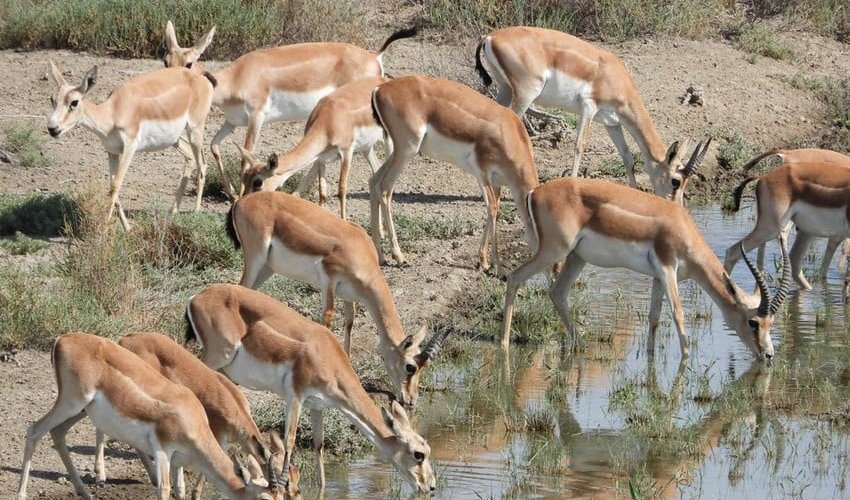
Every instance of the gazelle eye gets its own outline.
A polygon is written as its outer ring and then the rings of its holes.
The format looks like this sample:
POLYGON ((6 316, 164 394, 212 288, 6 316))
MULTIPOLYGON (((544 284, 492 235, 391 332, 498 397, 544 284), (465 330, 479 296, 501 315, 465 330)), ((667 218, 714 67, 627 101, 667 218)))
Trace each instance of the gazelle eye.
POLYGON ((757 320, 755 319, 750 319, 748 320, 748 324, 753 330, 757 330, 759 326, 759 324, 757 320))
POLYGON ((671 183, 674 189, 678 189, 679 188, 681 184, 681 180, 677 178, 673 178, 671 181, 671 183))
POLYGON ((425 458, 425 454, 423 452, 419 451, 415 451, 414 453, 414 457, 417 462, 423 462, 425 458))
POLYGON ((193 62, 190 62, 185 65, 185 66, 187 69, 191 69, 193 65, 193 62))
POLYGON ((78 106, 79 102, 79 100, 74 99, 76 100, 71 101, 70 105, 70 109, 74 109, 78 106))
POLYGON ((406 373, 409 375, 412 375, 416 373, 417 369, 416 365, 409 363, 408 362, 405 366, 406 373))

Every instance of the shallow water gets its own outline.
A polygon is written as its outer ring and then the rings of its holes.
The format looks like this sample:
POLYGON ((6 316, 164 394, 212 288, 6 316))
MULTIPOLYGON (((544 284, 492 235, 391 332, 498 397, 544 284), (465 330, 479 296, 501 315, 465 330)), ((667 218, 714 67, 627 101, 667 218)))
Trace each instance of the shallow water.
MULTIPOLYGON (((778 360, 768 369, 757 363, 736 334, 724 327, 720 312, 693 282, 680 283, 688 331, 694 341, 688 361, 680 364, 679 343, 665 302, 654 362, 648 362, 645 350, 650 279, 630 272, 587 267, 579 279, 595 291, 585 291, 587 313, 581 316, 582 328, 589 333, 584 352, 564 356, 557 345, 513 346, 508 359, 494 343, 474 343, 467 361, 452 364, 442 359, 432 378, 434 391, 424 394, 415 413, 419 429, 429 442, 439 482, 439 498, 501 498, 630 497, 630 484, 637 496, 725 498, 845 498, 850 465, 847 345, 848 341, 841 277, 833 264, 826 284, 813 282, 814 291, 797 293, 796 283, 773 328, 778 360)), ((370 455, 346 466, 329 465, 326 498, 405 497, 411 493, 391 466, 370 455)), ((755 224, 751 208, 733 216, 723 216, 716 205, 691 211, 718 257, 755 224)), ((732 276, 745 290, 753 286, 752 277, 740 261, 732 276)), ((777 243, 768 244, 767 271, 774 275, 777 243)), ((806 265, 817 270, 824 242, 819 241, 806 265)), ((307 499, 315 495, 305 483, 307 499)))

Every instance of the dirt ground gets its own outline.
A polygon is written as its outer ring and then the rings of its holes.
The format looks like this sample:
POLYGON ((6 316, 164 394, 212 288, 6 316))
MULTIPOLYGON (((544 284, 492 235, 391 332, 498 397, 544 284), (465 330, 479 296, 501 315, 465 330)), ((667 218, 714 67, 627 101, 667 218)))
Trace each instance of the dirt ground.
MULTIPOLYGON (((802 33, 783 35, 798 55, 791 63, 760 58, 752 65, 743 52, 718 41, 642 40, 607 47, 622 57, 632 72, 661 135, 668 142, 688 136, 699 139, 713 126, 724 126, 737 130, 751 142, 766 148, 789 145, 813 136, 826 125, 819 104, 809 91, 796 89, 788 82, 792 76, 823 77, 846 76, 850 63, 850 46, 802 33), (704 107, 681 106, 679 99, 690 84, 702 90, 704 107)), ((99 102, 115 87, 144 72, 161 67, 159 60, 127 60, 61 51, 14 52, 0 51, 0 129, 30 120, 45 128, 53 84, 44 78, 47 59, 53 59, 71 81, 79 80, 92 65, 99 65, 99 78, 89 97, 99 102)), ((430 241, 408 254, 410 268, 386 270, 405 325, 410 328, 445 311, 458 290, 473 278, 480 227, 474 234, 452 242, 430 241)), ((15 361, 0 364, 0 498, 7 498, 16 492, 26 427, 49 409, 56 393, 48 352, 25 351, 18 354, 15 361)), ((26 169, 0 162, 0 188, 4 193, 67 192, 93 185, 107 185, 106 155, 95 135, 79 127, 57 140, 50 140, 45 150, 56 159, 54 167, 26 169)), ((484 207, 473 178, 459 174, 457 167, 419 158, 402 174, 395 190, 396 213, 437 215, 483 223, 484 207)), ((474 41, 464 44, 444 44, 426 36, 395 43, 385 56, 386 71, 393 76, 418 72, 454 79, 479 88, 473 65, 474 41)), ((122 188, 123 205, 130 211, 169 206, 182 168, 182 159, 176 151, 137 154, 122 188)), ((139 498, 153 495, 140 463, 120 448, 111 450, 106 469, 115 480, 91 491, 99 498, 139 498)), ((49 439, 44 439, 36 455, 29 487, 30 497, 71 498, 73 490, 49 439)), ((555 176, 572 160, 573 130, 557 148, 536 143, 535 154, 541 176, 555 176)), ((285 152, 298 141, 302 124, 270 124, 263 129, 258 153, 285 152)), ((363 159, 356 159, 350 182, 350 210, 356 220, 368 220, 367 168, 363 159)), ((84 421, 68 437, 83 476, 92 472, 94 432, 84 421)), ((591 171, 605 160, 618 157, 601 126, 593 125, 586 159, 591 171)), ((222 122, 219 112, 213 111, 207 127, 208 139, 222 122)), ((503 245, 502 251, 514 261, 525 249, 503 245)), ((205 201, 204 210, 225 211, 224 203, 205 201)), ((709 180, 717 161, 709 154, 704 171, 709 180)), ((242 128, 231 138, 241 141, 245 134, 242 128)), ((336 171, 331 167, 331 185, 334 190, 336 171)), ((501 231, 519 231, 518 223, 501 231)), ((235 148, 227 143, 224 149, 235 155, 235 148)), ((210 62, 212 70, 227 62, 210 62)), ((646 175, 638 177, 648 186, 646 175)))

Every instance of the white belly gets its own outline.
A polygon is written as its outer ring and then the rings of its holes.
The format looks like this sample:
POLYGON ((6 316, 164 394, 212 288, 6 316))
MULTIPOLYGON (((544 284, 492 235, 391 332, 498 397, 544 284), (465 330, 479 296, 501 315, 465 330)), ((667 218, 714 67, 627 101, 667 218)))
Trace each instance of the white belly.
POLYGON ((430 126, 426 126, 423 139, 420 146, 420 152, 425 155, 434 159, 448 162, 459 166, 465 171, 473 175, 478 179, 480 176, 480 170, 477 165, 477 160, 475 154, 475 144, 455 140, 443 135, 430 126))
POLYGON ((367 127, 355 127, 354 134, 354 139, 353 152, 366 152, 377 143, 383 141, 383 128, 376 126, 369 126, 367 127))
POLYGON ((275 238, 272 238, 267 262, 274 272, 299 281, 305 282, 322 291, 326 289, 329 279, 322 265, 322 256, 300 254, 291 250, 275 238))
POLYGON ((657 261, 652 242, 645 242, 641 241, 627 242, 600 234, 590 230, 584 230, 578 235, 580 239, 575 251, 587 263, 601 267, 610 268, 626 268, 655 278, 657 274, 654 262, 657 261))
MULTIPOLYGON (((593 87, 591 83, 584 80, 578 79, 557 70, 549 70, 545 76, 544 87, 534 102, 542 106, 560 108, 575 114, 582 114, 582 103, 593 100, 593 87)), ((613 126, 620 123, 619 117, 613 109, 606 106, 599 105, 593 120, 608 126, 613 126)))
POLYGON ((334 91, 336 88, 328 86, 318 90, 306 92, 293 92, 272 90, 266 103, 264 110, 266 123, 281 121, 302 120, 306 119, 313 110, 320 99, 334 91))
POLYGON ((230 379, 239 385, 252 389, 268 391, 286 397, 291 397, 294 392, 291 377, 291 363, 274 364, 261 361, 252 355, 240 345, 230 363, 221 369, 230 379))
POLYGON ((188 121, 188 115, 184 115, 172 120, 145 120, 140 123, 137 138, 137 152, 162 150, 175 144, 186 128, 188 121))
POLYGON ((817 236, 843 236, 850 235, 845 207, 835 208, 829 208, 817 207, 807 203, 801 202, 795 202, 790 209, 791 219, 799 228, 809 234, 817 236))
POLYGON ((86 407, 86 411, 96 427, 111 437, 130 444, 148 454, 153 456, 154 450, 150 440, 156 440, 155 425, 151 422, 139 421, 126 417, 116 410, 102 392, 96 391, 94 398, 86 407))

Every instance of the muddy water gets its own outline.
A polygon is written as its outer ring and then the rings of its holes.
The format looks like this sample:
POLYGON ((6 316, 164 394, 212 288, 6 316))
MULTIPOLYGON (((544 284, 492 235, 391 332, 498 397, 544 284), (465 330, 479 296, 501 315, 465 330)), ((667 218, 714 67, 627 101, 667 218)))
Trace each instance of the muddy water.
MULTIPOLYGON (((793 292, 773 331, 779 358, 769 370, 757 363, 735 334, 724 327, 721 314, 692 282, 681 286, 687 326, 694 340, 688 362, 680 363, 679 344, 665 303, 654 362, 648 360, 645 350, 650 279, 628 272, 587 267, 580 279, 589 286, 573 296, 585 308, 580 327, 588 334, 583 353, 565 356, 557 345, 513 346, 509 358, 491 343, 472 344, 470 356, 453 364, 443 361, 433 376, 431 386, 438 389, 422 397, 417 413, 418 425, 432 447, 441 498, 535 498, 656 496, 674 498, 777 498, 846 498, 850 461, 847 346, 848 339, 840 276, 834 264, 826 284, 816 283, 812 292, 793 292)), ((410 493, 390 467, 371 455, 346 466, 329 466, 327 498, 407 497, 410 493)), ((716 205, 691 212, 718 256, 755 223, 749 209, 735 216, 723 216, 716 205)), ((747 290, 754 282, 741 261, 732 276, 747 290)), ((816 270, 823 245, 820 241, 807 261, 807 267, 816 270)), ((776 244, 768 246, 767 269, 773 275, 776 244)))

